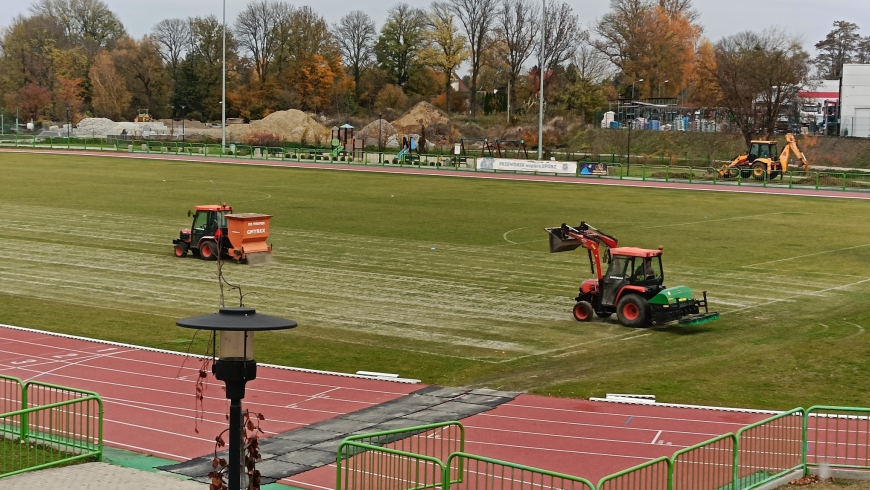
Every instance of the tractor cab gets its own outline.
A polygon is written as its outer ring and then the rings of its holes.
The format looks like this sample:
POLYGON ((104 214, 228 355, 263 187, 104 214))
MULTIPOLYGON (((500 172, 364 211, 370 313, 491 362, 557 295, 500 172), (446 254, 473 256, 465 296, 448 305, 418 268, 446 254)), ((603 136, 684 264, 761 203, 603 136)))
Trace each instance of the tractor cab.
POLYGON ((777 143, 774 141, 769 141, 753 140, 750 145, 748 160, 750 163, 760 158, 765 158, 769 159, 778 156, 777 147, 777 143))
POLYGON ((661 260, 662 250, 651 250, 632 247, 618 247, 610 249, 610 259, 608 269, 601 281, 602 296, 600 304, 609 305, 615 304, 626 286, 632 286, 636 289, 641 288, 646 291, 652 292, 654 290, 663 289, 664 278, 661 260))
POLYGON ((222 238, 227 228, 227 216, 233 212, 231 207, 222 204, 220 205, 210 205, 196 206, 194 212, 188 211, 188 216, 193 218, 191 228, 182 230, 178 240, 173 240, 176 256, 183 257, 190 251, 209 261, 215 258, 220 249, 217 244, 222 243, 222 238))

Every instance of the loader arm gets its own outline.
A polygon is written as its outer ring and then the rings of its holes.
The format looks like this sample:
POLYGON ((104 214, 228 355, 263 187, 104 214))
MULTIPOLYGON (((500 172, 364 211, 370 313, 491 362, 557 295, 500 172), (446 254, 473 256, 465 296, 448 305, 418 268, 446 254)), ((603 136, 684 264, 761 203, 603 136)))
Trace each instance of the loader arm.
POLYGON ((801 170, 806 171, 810 170, 810 165, 804 154, 801 150, 793 134, 789 132, 786 136, 786 144, 782 152, 779 157, 779 160, 783 173, 788 171, 788 164, 791 152, 802 162, 801 170))
POLYGON ((589 251, 590 261, 593 267, 593 272, 599 280, 603 280, 603 275, 601 259, 601 249, 603 246, 606 251, 619 245, 616 238, 606 234, 595 228, 590 226, 582 221, 580 226, 576 228, 563 224, 562 229, 563 235, 577 240, 589 251))

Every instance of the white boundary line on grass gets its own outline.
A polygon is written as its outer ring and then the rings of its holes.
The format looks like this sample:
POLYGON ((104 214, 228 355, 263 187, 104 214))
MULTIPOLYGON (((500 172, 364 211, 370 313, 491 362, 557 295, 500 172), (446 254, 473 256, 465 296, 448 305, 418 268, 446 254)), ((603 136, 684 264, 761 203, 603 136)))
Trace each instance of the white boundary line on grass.
POLYGON ((744 265, 741 267, 745 268, 749 268, 758 266, 768 264, 792 260, 808 257, 830 253, 866 247, 870 246, 870 243, 848 247, 837 249, 832 249, 814 253, 779 259, 759 263, 744 265))
MULTIPOLYGON (((14 326, 5 324, 0 324, 0 328, 4 328, 70 339, 97 343, 101 344, 140 350, 173 355, 203 359, 207 359, 208 356, 133 345, 129 344, 58 333, 23 327, 14 326)), ((416 379, 396 378, 383 378, 345 373, 277 365, 262 363, 258 363, 259 366, 291 371, 335 376, 359 379, 376 380, 408 384, 417 384, 421 381, 416 379)))
POLYGON ((756 409, 749 409, 728 407, 708 406, 684 404, 665 403, 657 402, 652 403, 641 401, 635 401, 629 398, 614 399, 591 397, 589 401, 623 404, 673 408, 693 409, 732 412, 766 414, 777 415, 783 413, 782 411, 776 411, 756 409))

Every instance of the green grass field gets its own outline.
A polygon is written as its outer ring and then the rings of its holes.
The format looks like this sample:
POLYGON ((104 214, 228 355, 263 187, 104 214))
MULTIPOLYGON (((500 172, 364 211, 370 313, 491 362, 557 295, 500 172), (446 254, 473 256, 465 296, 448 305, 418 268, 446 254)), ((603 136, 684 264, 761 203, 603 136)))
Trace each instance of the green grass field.
POLYGON ((866 201, 503 181, 100 158, 0 153, 3 260, 0 264, 0 322, 167 349, 205 353, 206 341, 174 325, 176 319, 215 311, 219 298, 215 263, 172 255, 171 240, 190 223, 186 210, 218 201, 213 179, 222 199, 239 211, 271 213, 274 259, 266 266, 225 265, 226 279, 243 285, 246 306, 299 321, 296 330, 262 335, 257 342, 257 361, 347 372, 366 370, 390 372, 436 384, 481 386, 569 397, 599 396, 607 392, 654 393, 660 401, 783 409, 814 404, 867 405, 870 310, 870 241, 866 201), (632 330, 609 321, 577 324, 570 312, 579 281, 590 276, 585 252, 549 254, 544 227, 584 220, 618 237, 621 245, 664 248, 666 284, 705 290, 722 320, 697 327, 632 330))

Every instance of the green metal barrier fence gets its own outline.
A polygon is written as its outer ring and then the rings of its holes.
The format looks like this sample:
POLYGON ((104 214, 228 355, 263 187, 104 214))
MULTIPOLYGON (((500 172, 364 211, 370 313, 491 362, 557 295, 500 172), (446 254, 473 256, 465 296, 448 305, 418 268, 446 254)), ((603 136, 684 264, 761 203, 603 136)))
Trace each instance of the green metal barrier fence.
POLYGON ((758 483, 775 479, 803 468, 803 431, 804 409, 798 408, 742 428, 736 433, 737 443, 737 456, 734 468, 734 480, 737 484, 736 488, 749 488, 758 483))
POLYGON ((548 471, 516 464, 464 453, 453 453, 447 460, 446 469, 447 473, 443 479, 445 490, 595 490, 595 485, 583 478, 548 471))
POLYGON ((670 457, 661 457, 648 462, 602 478, 597 485, 597 490, 669 490, 673 463, 670 457))
POLYGON ((672 467, 670 489, 677 490, 721 489, 731 486, 736 461, 737 447, 737 438, 732 432, 678 451, 672 456, 672 467))
POLYGON ((804 441, 804 463, 807 468, 825 465, 835 468, 852 469, 870 469, 870 409, 853 407, 813 406, 807 410, 804 419, 803 437, 804 441))
POLYGON ((337 463, 337 490, 406 490, 439 489, 443 488, 443 479, 445 472, 444 464, 437 458, 351 441, 344 441, 339 448, 337 463))
POLYGON ((0 478, 34 470, 90 458, 100 461, 102 457, 102 445, 103 408, 101 399, 96 393, 33 381, 25 383, 14 377, 0 376, 0 389, 3 411, 0 415, 0 433, 4 437, 0 442, 0 478))
POLYGON ((447 460, 451 453, 463 452, 465 448, 465 437, 464 426, 458 422, 444 422, 413 427, 351 436, 345 439, 344 442, 353 442, 378 447, 388 447, 399 451, 423 455, 436 458, 443 462, 447 460))

